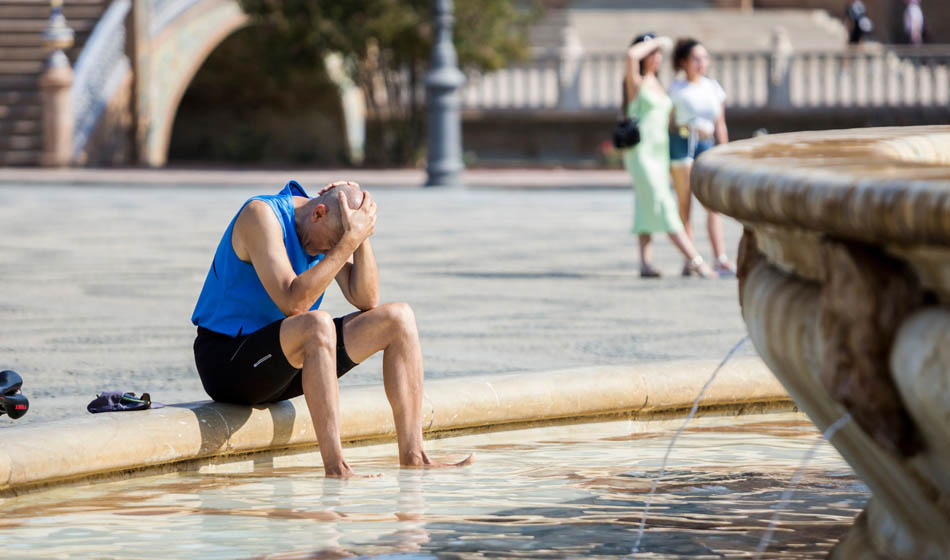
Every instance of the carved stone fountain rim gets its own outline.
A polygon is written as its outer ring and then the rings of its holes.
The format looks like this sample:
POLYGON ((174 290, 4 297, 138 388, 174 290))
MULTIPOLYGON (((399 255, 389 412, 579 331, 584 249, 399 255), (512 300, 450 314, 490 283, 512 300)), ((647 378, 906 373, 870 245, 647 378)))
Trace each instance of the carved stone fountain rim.
POLYGON ((880 244, 950 246, 950 126, 925 126, 794 133, 765 136, 736 142, 717 148, 697 160, 692 175, 692 190, 706 206, 748 223, 767 223, 792 229, 817 231, 858 241, 880 244))

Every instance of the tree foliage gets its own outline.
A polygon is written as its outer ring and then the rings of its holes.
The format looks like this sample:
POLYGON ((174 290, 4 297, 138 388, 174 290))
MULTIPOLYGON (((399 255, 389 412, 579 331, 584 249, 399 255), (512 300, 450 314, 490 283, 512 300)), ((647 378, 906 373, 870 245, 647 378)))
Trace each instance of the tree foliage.
MULTIPOLYGON (((335 1, 300 0, 240 0, 242 7, 259 23, 273 26, 280 31, 300 58, 299 62, 318 60, 332 50, 357 59, 365 58, 373 44, 389 54, 395 62, 404 64, 427 63, 433 39, 432 0, 357 0, 335 1)), ((528 53, 527 29, 540 13, 541 0, 466 0, 455 2, 455 41, 461 67, 468 69, 489 70, 501 68, 510 61, 523 59, 528 53)))
MULTIPOLYGON (((424 98, 423 77, 429 62, 434 35, 433 0, 239 0, 242 6, 256 24, 270 27, 283 43, 274 53, 282 59, 274 62, 287 68, 288 73, 311 72, 321 68, 325 55, 333 52, 342 54, 347 62, 349 74, 363 91, 370 119, 388 121, 390 133, 400 137, 390 142, 392 150, 404 152, 395 159, 414 159, 422 140, 422 115, 419 111, 424 98)), ((542 0, 456 0, 455 5, 455 24, 454 39, 460 65, 464 71, 491 71, 529 56, 528 27, 540 15, 542 0)))

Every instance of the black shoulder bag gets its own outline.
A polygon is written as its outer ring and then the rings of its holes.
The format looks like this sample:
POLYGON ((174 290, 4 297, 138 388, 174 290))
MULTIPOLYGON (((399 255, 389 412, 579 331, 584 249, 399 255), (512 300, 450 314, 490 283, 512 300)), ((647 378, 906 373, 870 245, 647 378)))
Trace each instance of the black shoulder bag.
POLYGON ((624 86, 622 98, 622 105, 618 120, 614 127, 612 135, 613 145, 618 149, 627 149, 636 146, 640 140, 640 136, 637 119, 628 118, 626 114, 627 102, 626 89, 624 86))

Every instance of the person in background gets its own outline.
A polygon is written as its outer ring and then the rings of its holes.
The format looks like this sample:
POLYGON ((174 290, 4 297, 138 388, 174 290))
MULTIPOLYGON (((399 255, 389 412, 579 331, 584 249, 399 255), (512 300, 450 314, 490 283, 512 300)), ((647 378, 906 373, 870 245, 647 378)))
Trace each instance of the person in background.
POLYGON ((851 0, 848 4, 846 10, 846 18, 849 31, 849 45, 857 45, 861 43, 866 35, 870 33, 873 29, 873 24, 867 13, 866 5, 861 0, 851 0))
POLYGON ((684 232, 684 228, 677 211, 676 203, 670 182, 668 126, 672 104, 656 76, 662 60, 662 49, 669 49, 672 44, 671 39, 648 33, 636 37, 628 49, 623 87, 623 107, 627 116, 638 121, 640 140, 638 144, 624 152, 624 163, 633 180, 635 199, 634 232, 639 235, 641 277, 651 278, 660 276, 660 272, 652 266, 652 233, 667 233, 674 244, 685 256, 689 271, 705 278, 715 277, 716 273, 706 264, 684 232))
POLYGON ((904 29, 907 36, 908 43, 914 45, 923 45, 925 28, 924 16, 920 4, 920 0, 905 0, 907 5, 905 9, 903 18, 904 22, 904 29))
MULTIPOLYGON (((669 87, 669 96, 673 104, 673 113, 670 123, 670 154, 673 183, 678 199, 679 214, 689 239, 694 240, 690 221, 692 197, 690 187, 690 176, 694 159, 717 144, 728 143, 728 133, 724 113, 725 92, 719 83, 705 75, 708 68, 709 54, 702 44, 695 39, 687 38, 678 40, 673 52, 673 68, 680 75, 669 87)), ((726 253, 722 220, 720 214, 707 210, 707 228, 714 255, 714 270, 721 276, 735 276, 735 270, 726 253)), ((688 261, 683 268, 682 275, 689 276, 692 272, 688 261)))

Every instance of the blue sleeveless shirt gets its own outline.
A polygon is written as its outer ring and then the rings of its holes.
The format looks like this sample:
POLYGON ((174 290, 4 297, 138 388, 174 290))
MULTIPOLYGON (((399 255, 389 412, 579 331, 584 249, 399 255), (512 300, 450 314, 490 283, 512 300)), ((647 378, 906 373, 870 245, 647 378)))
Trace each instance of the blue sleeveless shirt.
MULTIPOLYGON (((324 255, 311 256, 302 247, 295 228, 293 195, 310 198, 296 181, 290 181, 278 194, 254 196, 244 203, 227 228, 219 244, 192 316, 192 323, 215 332, 235 337, 252 333, 267 325, 285 317, 263 287, 253 266, 240 260, 234 252, 232 244, 232 233, 237 216, 250 201, 259 200, 266 202, 275 213, 282 227, 284 245, 293 270, 299 275, 323 259, 324 255)), ((322 294, 310 310, 317 310, 323 298, 322 294)))

